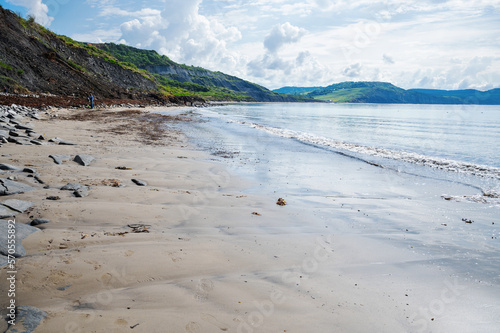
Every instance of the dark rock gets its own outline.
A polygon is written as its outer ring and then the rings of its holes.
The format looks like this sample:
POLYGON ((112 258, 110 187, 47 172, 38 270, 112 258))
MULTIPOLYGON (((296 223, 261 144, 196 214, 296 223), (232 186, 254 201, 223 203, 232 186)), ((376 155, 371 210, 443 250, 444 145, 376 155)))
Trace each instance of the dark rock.
POLYGON ((5 195, 10 195, 19 193, 23 193, 29 191, 35 190, 35 188, 25 184, 2 178, 0 178, 0 196, 5 195))
POLYGON ((78 197, 80 198, 89 196, 88 195, 88 188, 86 187, 82 187, 81 189, 75 190, 73 194, 76 196, 74 197, 78 197))
MULTIPOLYGON (((19 223, 15 223, 16 237, 16 246, 14 256, 19 257, 24 256, 26 253, 21 241, 28 236, 33 233, 40 230, 37 228, 35 228, 26 224, 19 223)), ((7 246, 8 242, 8 238, 9 222, 6 220, 0 220, 0 254, 4 255, 8 255, 8 248, 7 246)))
POLYGON ((0 164, 0 170, 13 171, 17 171, 21 170, 21 169, 15 166, 13 166, 9 164, 0 164))
POLYGON ((30 223, 31 226, 35 226, 48 223, 50 222, 50 220, 41 218, 37 218, 37 219, 32 220, 30 223))
POLYGON ((43 145, 43 143, 37 140, 30 140, 30 143, 37 145, 43 145))
POLYGON ((38 175, 35 175, 34 178, 37 182, 41 184, 46 184, 44 183, 46 182, 41 179, 40 178, 38 175))
POLYGON ((20 213, 24 212, 34 205, 34 203, 32 202, 14 199, 10 199, 0 203, 0 204, 16 211, 20 213))
POLYGON ((9 132, 9 136, 14 137, 18 137, 21 135, 16 131, 12 130, 10 131, 9 132))
POLYGON ((69 141, 64 140, 60 140, 58 144, 61 145, 76 145, 76 144, 69 141))
POLYGON ((87 166, 95 159, 94 157, 89 155, 82 154, 80 155, 76 155, 74 159, 72 160, 83 166, 87 166))
POLYGON ((23 172, 28 173, 35 174, 37 173, 35 169, 26 167, 23 170, 23 172))
POLYGON ((32 132, 28 132, 27 130, 26 134, 27 133, 29 137, 33 138, 37 138, 41 136, 41 134, 40 133, 32 132))
POLYGON ((29 130, 33 131, 33 129, 32 128, 25 125, 19 124, 15 125, 16 130, 17 129, 24 130, 29 130))
POLYGON ((5 333, 33 333, 43 320, 47 317, 47 313, 37 308, 30 306, 23 305, 16 308, 17 315, 16 316, 16 325, 12 325, 5 333))
POLYGON ((132 183, 133 181, 136 185, 141 186, 147 186, 148 184, 144 181, 137 179, 132 179, 132 183))
POLYGON ((62 199, 58 196, 49 196, 45 199, 50 200, 54 200, 54 201, 62 199))
POLYGON ((70 156, 66 155, 49 155, 49 157, 53 159, 56 164, 62 164, 64 160, 69 160, 70 158, 70 156))

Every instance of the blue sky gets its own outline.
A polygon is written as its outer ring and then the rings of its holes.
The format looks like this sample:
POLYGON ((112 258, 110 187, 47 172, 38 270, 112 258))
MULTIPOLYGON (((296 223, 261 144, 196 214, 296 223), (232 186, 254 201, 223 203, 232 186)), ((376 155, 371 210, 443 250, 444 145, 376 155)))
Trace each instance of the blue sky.
POLYGON ((288 85, 303 86, 315 86, 347 81, 387 81, 404 88, 462 89, 473 88, 482 90, 500 87, 500 0, 408 0, 404 1, 382 0, 252 0, 156 0, 0 0, 1 5, 25 16, 32 15, 39 22, 57 33, 66 35, 80 41, 122 43, 146 49, 154 49, 178 62, 224 72, 255 82, 272 89, 288 85))

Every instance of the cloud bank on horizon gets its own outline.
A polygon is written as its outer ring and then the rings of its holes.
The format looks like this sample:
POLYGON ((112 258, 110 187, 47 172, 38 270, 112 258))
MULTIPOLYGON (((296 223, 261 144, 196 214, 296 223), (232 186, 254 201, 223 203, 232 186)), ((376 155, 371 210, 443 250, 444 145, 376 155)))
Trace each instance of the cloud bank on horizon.
POLYGON ((384 0, 256 0, 165 0, 159 1, 103 0, 5 0, 9 4, 22 7, 40 23, 80 41, 122 43, 140 48, 153 49, 177 62, 198 66, 231 74, 273 88, 285 86, 319 86, 344 81, 387 81, 404 88, 462 89, 473 88, 483 90, 500 87, 500 0, 410 0, 406 1, 384 0))

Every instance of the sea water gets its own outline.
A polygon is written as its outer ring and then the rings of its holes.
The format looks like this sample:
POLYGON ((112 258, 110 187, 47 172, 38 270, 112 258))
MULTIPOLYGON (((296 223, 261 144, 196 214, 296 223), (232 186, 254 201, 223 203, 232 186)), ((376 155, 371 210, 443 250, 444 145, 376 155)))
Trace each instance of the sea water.
POLYGON ((306 155, 305 165, 314 170, 313 164, 333 154, 341 154, 348 158, 355 158, 379 167, 422 176, 464 183, 480 188, 483 195, 480 200, 498 199, 500 179, 500 106, 447 105, 330 104, 318 103, 245 103, 216 106, 197 111, 204 121, 188 128, 187 133, 196 144, 222 157, 231 157, 238 168, 253 167, 263 182, 280 178, 268 171, 292 167, 298 168, 297 162, 306 155), (265 165, 259 168, 256 164, 265 165))

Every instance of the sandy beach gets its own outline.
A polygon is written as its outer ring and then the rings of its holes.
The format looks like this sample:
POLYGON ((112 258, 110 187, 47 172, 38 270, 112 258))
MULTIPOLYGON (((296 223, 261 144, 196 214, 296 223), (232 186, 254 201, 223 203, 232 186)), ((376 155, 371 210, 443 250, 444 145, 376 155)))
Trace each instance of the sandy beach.
MULTIPOLYGON (((415 232, 430 229, 426 224, 393 235, 389 231, 378 238, 352 232, 354 222, 369 230, 377 222, 381 228, 392 219, 424 220, 430 216, 419 199, 421 189, 406 189, 397 178, 392 178, 390 198, 380 189, 387 180, 382 174, 369 173, 366 166, 352 169, 352 160, 335 166, 351 183, 336 188, 346 196, 332 198, 311 198, 308 202, 280 193, 245 191, 254 184, 230 171, 213 156, 193 148, 175 127, 176 121, 197 121, 189 116, 179 116, 180 110, 174 107, 162 109, 167 117, 147 116, 160 109, 52 110, 39 121, 30 124, 46 138, 60 137, 77 145, 5 146, 1 148, 3 163, 35 168, 46 185, 30 183, 36 190, 8 197, 36 203, 27 213, 16 215, 16 223, 27 223, 37 217, 51 220, 22 242, 28 254, 17 261, 17 304, 34 306, 49 314, 34 332, 408 332, 484 332, 498 325, 497 311, 500 307, 494 285, 460 278, 413 247, 396 245, 399 240, 414 239, 415 248, 434 241, 415 232), (69 159, 59 166, 48 156, 57 154, 71 156, 86 154, 96 157, 89 166, 82 166, 69 159), (89 186, 88 196, 80 198, 59 189, 69 182, 89 186), (160 137, 154 136, 160 123, 168 128, 160 137), (275 201, 283 195, 288 204, 279 207, 275 201), (352 185, 371 183, 363 192, 352 185), (146 181, 147 186, 138 186, 131 179, 146 181), (335 214, 335 219, 323 219, 326 212, 335 214), (61 199, 48 200, 51 195, 61 199)), ((440 196, 442 192, 425 188, 425 196, 440 196)), ((4 266, 0 271, 0 279, 4 282, 7 270, 4 266)), ((457 218, 462 211, 458 203, 445 203, 457 206, 457 218)))

